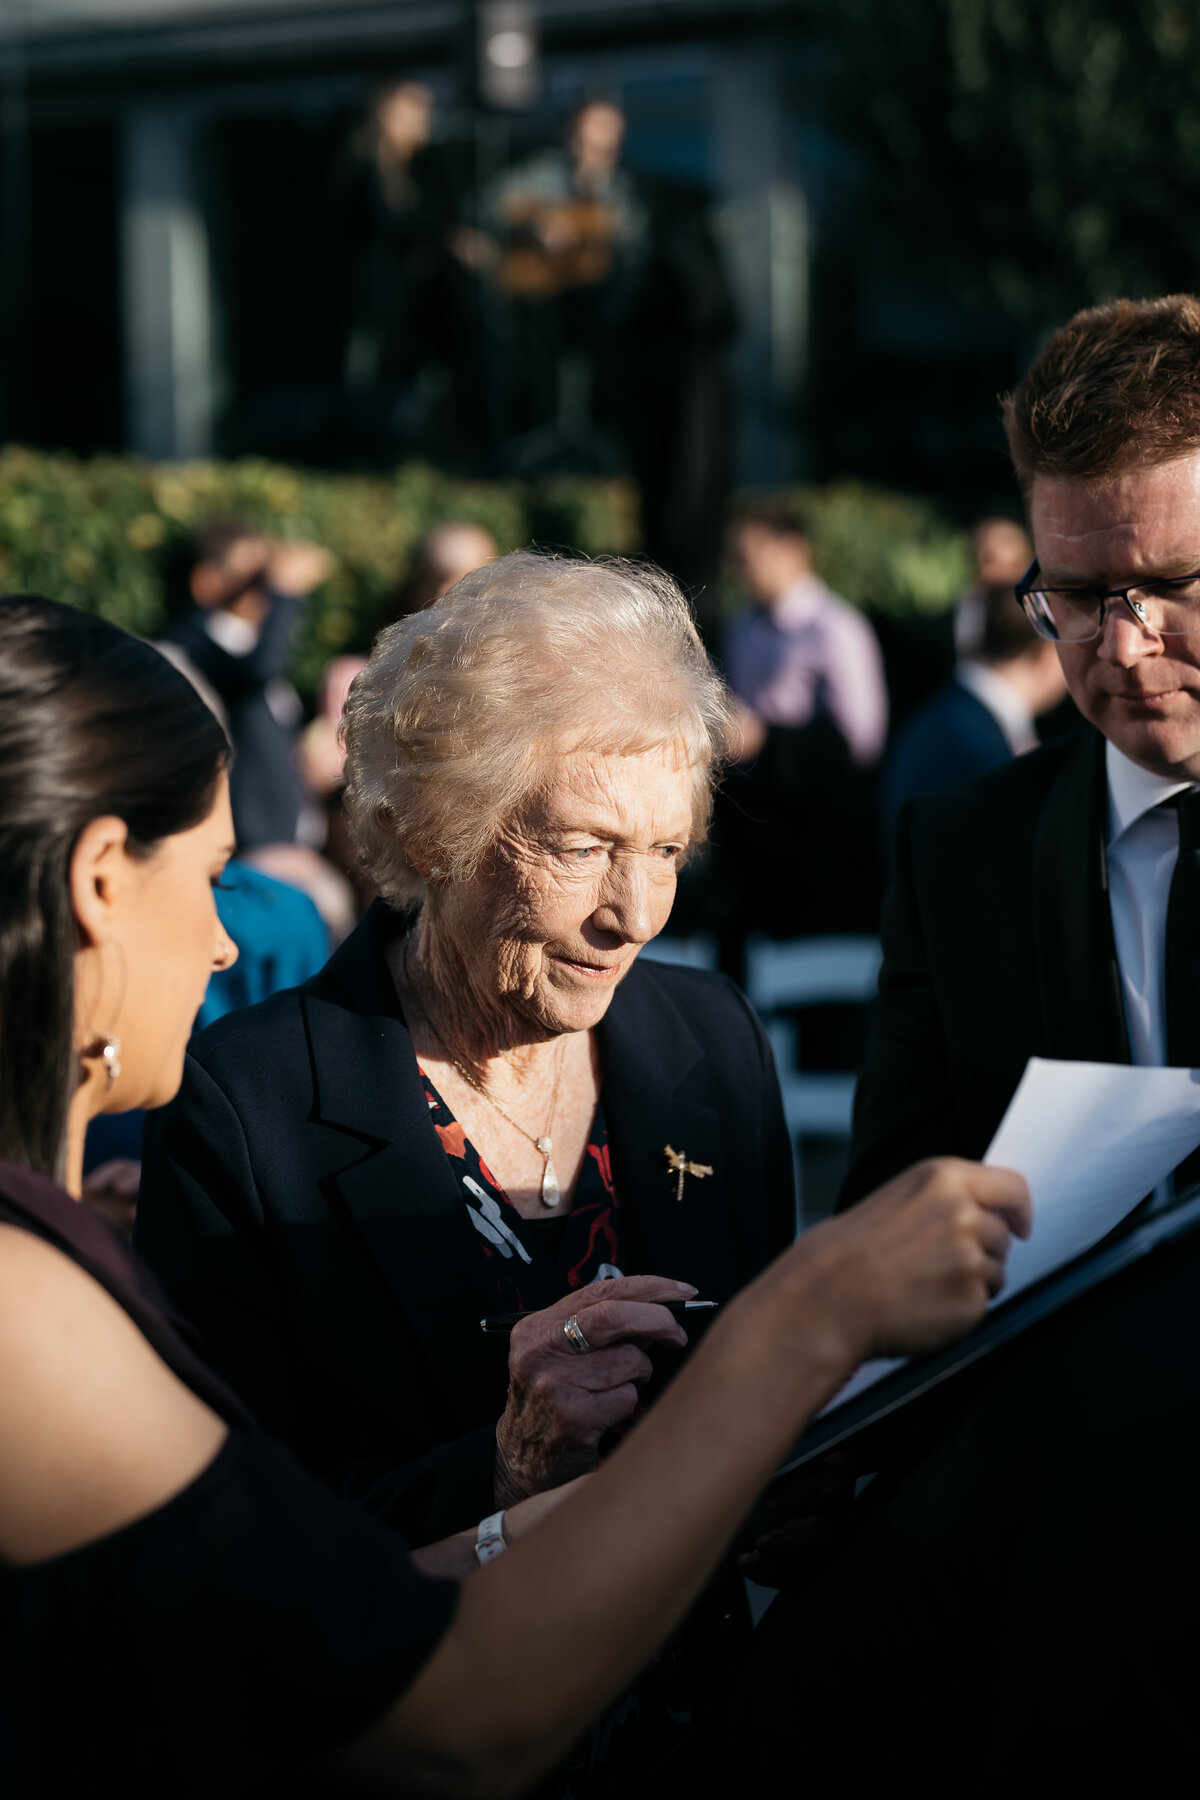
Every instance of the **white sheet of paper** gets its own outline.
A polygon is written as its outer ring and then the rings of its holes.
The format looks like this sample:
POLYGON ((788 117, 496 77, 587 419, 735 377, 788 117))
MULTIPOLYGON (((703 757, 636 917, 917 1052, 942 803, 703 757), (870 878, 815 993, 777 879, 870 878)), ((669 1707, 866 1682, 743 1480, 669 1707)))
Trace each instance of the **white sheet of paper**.
MULTIPOLYGON (((1015 1169, 1027 1178, 1033 1203, 1033 1230, 1028 1241, 1013 1240, 1008 1257, 1005 1288, 992 1304, 999 1304, 1098 1243, 1199 1144, 1200 1140, 1200 1070, 1057 1061, 1032 1058, 983 1161, 990 1165, 1015 1169)), ((847 1402, 899 1366, 904 1359, 878 1359, 863 1365, 824 1411, 847 1402)))

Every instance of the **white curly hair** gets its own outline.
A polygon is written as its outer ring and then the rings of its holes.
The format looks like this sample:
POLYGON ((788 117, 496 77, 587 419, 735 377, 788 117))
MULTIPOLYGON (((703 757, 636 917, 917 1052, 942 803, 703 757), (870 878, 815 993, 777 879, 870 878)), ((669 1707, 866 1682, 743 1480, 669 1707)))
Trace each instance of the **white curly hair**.
POLYGON ((727 693, 703 646, 688 603, 672 577, 650 565, 620 558, 586 559, 521 550, 470 573, 426 610, 399 620, 381 632, 366 666, 352 684, 343 717, 349 824, 361 864, 387 900, 400 907, 419 901, 425 890, 424 869, 451 879, 470 879, 504 827, 536 792, 552 784, 563 758, 584 749, 599 754, 634 754, 675 745, 695 780, 691 844, 704 839, 732 717, 727 693))

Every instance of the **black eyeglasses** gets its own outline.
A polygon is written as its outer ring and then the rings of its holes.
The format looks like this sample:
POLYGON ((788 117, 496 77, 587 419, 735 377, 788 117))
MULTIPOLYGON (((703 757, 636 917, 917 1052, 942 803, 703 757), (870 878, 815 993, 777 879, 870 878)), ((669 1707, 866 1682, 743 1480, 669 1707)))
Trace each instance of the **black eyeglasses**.
POLYGON ((1102 634, 1109 602, 1123 602, 1140 626, 1153 634, 1172 637, 1200 634, 1200 573, 1170 578, 1157 578, 1109 590, 1080 587, 1048 587, 1040 585, 1041 570, 1036 559, 1014 590, 1036 632, 1054 642, 1086 642, 1102 634))

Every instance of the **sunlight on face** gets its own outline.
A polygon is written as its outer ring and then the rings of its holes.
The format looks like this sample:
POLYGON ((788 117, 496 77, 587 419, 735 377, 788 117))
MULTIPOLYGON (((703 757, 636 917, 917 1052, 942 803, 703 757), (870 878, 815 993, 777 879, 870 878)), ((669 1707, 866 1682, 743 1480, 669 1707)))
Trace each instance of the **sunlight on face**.
POLYGON ((636 755, 593 756, 582 752, 562 759, 554 786, 531 802, 505 833, 483 872, 455 893, 448 922, 480 998, 499 1004, 552 1033, 586 1029, 598 1022, 641 947, 663 930, 673 905, 678 863, 691 834, 695 773, 681 746, 671 745, 636 755))
POLYGON ((133 863, 116 924, 128 980, 117 1026, 121 1041, 122 1076, 105 1099, 106 1111, 163 1105, 178 1091, 188 1039, 212 971, 232 966, 238 950, 221 925, 216 910, 214 888, 232 852, 234 836, 227 781, 223 776, 211 812, 198 826, 164 839, 149 858, 133 863))
MULTIPOLYGON (((1152 578, 1200 572, 1200 454, 1133 469, 1100 487, 1075 479, 1038 476, 1033 485, 1030 514, 1038 560, 1048 584, 1114 588, 1152 578)), ((1200 635, 1164 638, 1139 626, 1125 606, 1109 603, 1103 635, 1091 641, 1057 646, 1070 694, 1084 716, 1129 758, 1155 773, 1187 780, 1200 777, 1200 635)))

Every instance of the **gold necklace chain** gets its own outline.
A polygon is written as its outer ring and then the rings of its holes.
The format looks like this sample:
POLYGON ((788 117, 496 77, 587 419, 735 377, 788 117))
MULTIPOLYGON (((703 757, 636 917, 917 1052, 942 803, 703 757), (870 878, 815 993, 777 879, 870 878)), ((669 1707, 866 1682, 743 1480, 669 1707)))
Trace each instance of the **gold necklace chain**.
POLYGON ((565 1055, 565 1036, 560 1042, 545 1133, 536 1137, 519 1124, 451 1051, 418 997, 408 966, 409 949, 411 941, 410 937, 405 940, 403 963, 405 979, 416 1008, 441 1050, 461 1077, 516 1130, 532 1144, 545 1159, 540 1195, 543 1205, 554 1208, 560 1203, 561 1193, 555 1170, 550 1159, 553 1146, 552 1132, 563 1062, 565 1055))

